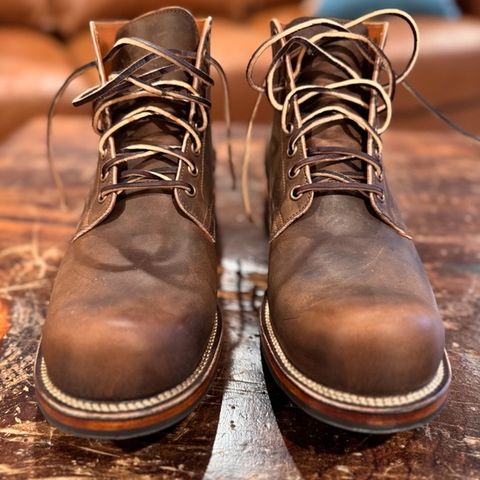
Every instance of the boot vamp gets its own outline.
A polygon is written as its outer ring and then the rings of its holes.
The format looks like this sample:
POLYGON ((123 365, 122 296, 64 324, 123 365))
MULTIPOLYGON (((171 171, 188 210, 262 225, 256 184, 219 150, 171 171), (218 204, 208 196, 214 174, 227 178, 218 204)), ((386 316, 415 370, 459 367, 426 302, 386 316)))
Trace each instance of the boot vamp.
POLYGON ((356 196, 331 194, 314 200, 313 207, 272 242, 269 263, 269 289, 268 296, 273 327, 281 345, 291 362, 302 372, 318 382, 336 389, 362 394, 387 395, 411 391, 428 383, 437 369, 443 353, 444 331, 429 281, 412 241, 400 235, 369 212, 365 199, 356 196))
POLYGON ((55 282, 42 340, 42 349, 50 377, 60 389, 72 395, 93 399, 121 399, 140 398, 163 391, 177 385, 191 374, 198 365, 206 347, 216 314, 217 265, 215 246, 194 223, 179 213, 170 195, 143 193, 117 199, 115 209, 106 221, 81 237, 70 245, 55 282))

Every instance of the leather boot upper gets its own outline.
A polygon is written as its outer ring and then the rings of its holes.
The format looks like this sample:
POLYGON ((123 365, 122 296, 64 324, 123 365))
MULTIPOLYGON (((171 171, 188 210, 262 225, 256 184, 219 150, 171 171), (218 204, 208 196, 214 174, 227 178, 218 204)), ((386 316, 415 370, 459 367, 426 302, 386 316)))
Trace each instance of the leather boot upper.
POLYGON ((274 334, 290 362, 310 379, 334 389, 365 395, 394 395, 413 391, 427 384, 437 371, 444 350, 444 330, 428 278, 388 187, 382 156, 381 134, 388 125, 395 80, 383 50, 387 24, 301 18, 286 26, 272 22, 272 38, 254 54, 253 61, 268 47, 272 47, 273 60, 265 82, 265 91, 274 109, 274 118, 266 162, 268 181, 268 213, 271 241, 267 295, 274 334))
POLYGON ((130 22, 91 24, 101 85, 84 93, 76 103, 93 102, 93 121, 100 138, 97 172, 76 234, 68 249, 55 282, 42 337, 42 350, 50 378, 59 389, 76 397, 100 400, 124 400, 145 397, 174 387, 190 376, 200 362, 213 327, 216 313, 217 268, 213 184, 214 159, 209 122, 210 97, 209 21, 197 21, 182 8, 167 8, 143 16, 130 22))

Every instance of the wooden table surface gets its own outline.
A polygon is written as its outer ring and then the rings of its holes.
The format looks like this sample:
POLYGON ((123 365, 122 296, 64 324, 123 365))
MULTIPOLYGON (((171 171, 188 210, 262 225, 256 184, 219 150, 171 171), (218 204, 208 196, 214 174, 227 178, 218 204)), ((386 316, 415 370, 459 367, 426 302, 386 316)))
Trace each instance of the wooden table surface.
MULTIPOLYGON (((453 366, 454 378, 448 405, 438 419, 426 427, 397 435, 375 436, 348 433, 317 422, 292 405, 263 370, 259 348, 258 306, 265 284, 267 245, 261 221, 249 225, 243 213, 239 192, 229 188, 225 158, 226 147, 222 130, 216 135, 219 158, 217 203, 223 250, 221 299, 226 327, 222 363, 213 387, 200 407, 180 424, 160 434, 136 440, 119 442, 78 439, 61 433, 45 423, 36 406, 32 381, 33 360, 53 278, 67 242, 74 229, 95 162, 95 142, 87 119, 60 117, 55 120, 55 156, 68 188, 70 210, 60 211, 47 169, 44 151, 44 120, 34 120, 0 145, 0 478, 92 478, 325 479, 480 479, 480 146, 449 132, 435 133, 389 132, 386 142, 386 161, 390 179, 432 281, 447 330, 447 345, 453 366)), ((261 175, 265 129, 258 128, 253 147, 252 186, 254 203, 260 220, 264 180, 261 175)), ((236 128, 234 147, 238 164, 244 144, 243 128, 236 128)))

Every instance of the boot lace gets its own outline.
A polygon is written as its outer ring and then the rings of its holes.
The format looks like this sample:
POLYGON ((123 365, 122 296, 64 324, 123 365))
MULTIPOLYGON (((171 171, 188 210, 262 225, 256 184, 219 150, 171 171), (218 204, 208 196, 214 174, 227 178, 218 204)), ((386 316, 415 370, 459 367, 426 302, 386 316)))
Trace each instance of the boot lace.
MULTIPOLYGON (((154 190, 172 192, 176 189, 183 189, 188 196, 195 196, 195 189, 192 184, 177 178, 180 163, 185 162, 191 175, 198 175, 198 166, 184 153, 190 140, 193 156, 200 156, 203 147, 202 134, 208 127, 211 102, 199 93, 203 87, 211 87, 214 83, 213 78, 200 68, 201 63, 197 58, 197 52, 166 49, 145 40, 133 37, 119 38, 103 59, 104 64, 110 62, 123 46, 133 46, 145 51, 144 55, 122 70, 110 76, 104 84, 90 88, 73 100, 75 107, 93 102, 94 110, 92 124, 94 131, 99 135, 98 150, 102 162, 99 181, 104 182, 115 167, 122 167, 116 175, 111 175, 111 181, 100 189, 98 201, 103 202, 107 195, 131 191, 154 190), (132 143, 116 149, 114 138, 115 134, 128 126, 154 117, 170 127, 169 132, 183 131, 183 137, 180 145, 149 143, 132 143), (162 162, 158 168, 141 168, 142 162, 153 158, 161 158, 162 162), (192 81, 162 78, 167 74, 179 71, 184 72, 192 81), (162 59, 162 65, 145 72, 143 67, 158 59, 162 59), (112 121, 110 114, 111 109, 123 106, 121 114, 112 121), (136 106, 128 103, 139 99, 153 99, 136 106), (136 159, 136 168, 129 168, 128 162, 136 159), (176 114, 187 111, 188 115, 176 114)), ((58 100, 72 81, 88 69, 95 66, 97 62, 91 62, 76 69, 67 79, 55 96, 49 111, 47 133, 47 155, 51 171, 61 198, 62 205, 66 205, 65 189, 53 162, 51 151, 51 138, 52 120, 58 100)), ((222 81, 225 98, 225 119, 228 141, 228 153, 233 185, 236 183, 231 151, 230 117, 228 97, 228 87, 224 71, 217 61, 205 54, 202 58, 209 65, 216 69, 222 81)))
POLYGON ((418 28, 412 17, 403 11, 395 9, 382 9, 345 23, 325 18, 310 19, 283 30, 276 23, 277 33, 261 44, 253 54, 247 68, 247 79, 251 87, 259 92, 247 130, 247 138, 242 171, 242 187, 245 211, 252 218, 248 186, 248 173, 252 127, 261 99, 266 95, 272 107, 280 113, 282 131, 288 136, 287 156, 292 157, 301 149, 301 158, 294 163, 287 173, 290 178, 296 177, 305 166, 309 182, 296 185, 290 192, 291 199, 297 200, 306 192, 354 191, 366 196, 374 193, 382 203, 386 199, 382 184, 383 176, 382 154, 383 146, 381 136, 388 128, 392 115, 392 103, 397 85, 403 83, 408 91, 438 117, 463 134, 479 141, 479 137, 469 133, 456 125, 434 107, 412 87, 404 82, 418 58, 418 28), (404 20, 410 28, 413 38, 413 48, 409 59, 402 73, 396 73, 382 49, 370 38, 351 31, 354 27, 377 17, 386 15, 397 16, 404 20), (368 134, 369 140, 372 144, 368 155, 365 151, 333 146, 308 148, 305 136, 320 126, 338 121, 348 121, 368 134), (319 55, 345 73, 348 79, 323 85, 308 84, 296 85, 302 70, 302 61, 306 55, 319 55), (329 51, 325 43, 334 40, 348 40, 372 66, 378 62, 380 72, 376 80, 364 78, 340 58, 329 51), (262 83, 257 83, 254 79, 255 66, 260 57, 273 46, 277 49, 262 83), (368 177, 366 168, 356 171, 335 171, 324 167, 355 160, 365 165, 370 165, 379 182, 374 182, 368 177), (306 113, 301 107, 307 103, 326 97, 340 100, 306 113), (361 99, 366 90, 377 96, 376 111, 370 114, 370 103, 361 99), (285 68, 284 82, 275 83, 276 74, 281 67, 285 68), (313 27, 320 27, 314 35, 305 36, 305 30, 313 27))

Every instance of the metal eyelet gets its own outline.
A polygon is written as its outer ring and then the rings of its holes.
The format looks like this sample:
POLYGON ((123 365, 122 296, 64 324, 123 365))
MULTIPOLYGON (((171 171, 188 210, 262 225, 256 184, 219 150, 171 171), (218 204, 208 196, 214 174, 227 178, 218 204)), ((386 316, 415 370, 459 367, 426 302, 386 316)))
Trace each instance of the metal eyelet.
POLYGON ((195 197, 197 192, 197 191, 195 187, 196 186, 190 185, 190 189, 185 189, 185 194, 190 197, 195 197))
POLYGON ((289 147, 287 150, 287 155, 290 159, 291 158, 297 153, 298 149, 298 148, 296 145, 292 148, 289 147))
POLYGON ((106 199, 106 196, 101 193, 97 196, 97 199, 98 203, 104 203, 106 199))
POLYGON ((385 179, 384 178, 383 171, 382 171, 379 173, 378 174, 376 170, 375 173, 375 175, 377 179, 381 182, 385 179))
POLYGON ((101 172, 100 175, 99 179, 100 177, 100 182, 105 182, 107 180, 109 173, 110 172, 108 172, 104 174, 102 170, 101 172))
POLYGON ((192 152, 196 157, 200 156, 201 150, 201 146, 200 148, 196 149, 198 148, 192 148, 192 152))
POLYGON ((194 177, 197 177, 199 173, 198 169, 195 165, 192 169, 189 165, 187 168, 190 175, 194 177))
POLYGON ((301 170, 293 167, 288 170, 287 175, 289 179, 293 179, 295 178, 299 175, 300 171, 301 170))
POLYGON ((379 194, 379 198, 378 196, 380 202, 383 203, 385 203, 385 195, 383 192, 380 196, 379 194))
POLYGON ((296 189, 301 186, 299 185, 295 186, 290 190, 290 198, 295 201, 299 200, 303 194, 304 193, 295 193, 296 189))

